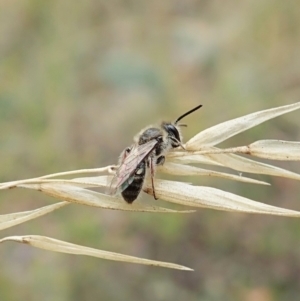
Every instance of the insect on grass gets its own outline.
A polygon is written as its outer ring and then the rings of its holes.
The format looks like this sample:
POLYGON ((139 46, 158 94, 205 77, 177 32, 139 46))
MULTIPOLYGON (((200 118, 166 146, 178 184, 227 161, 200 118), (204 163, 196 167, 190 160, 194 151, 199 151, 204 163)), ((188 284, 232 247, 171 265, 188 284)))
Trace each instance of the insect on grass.
POLYGON ((123 198, 127 203, 132 203, 138 196, 143 187, 144 181, 147 174, 149 172, 151 179, 152 189, 154 198, 157 199, 155 192, 154 181, 155 171, 156 165, 163 165, 165 160, 165 154, 170 150, 174 148, 180 147, 184 148, 182 144, 182 137, 180 133, 180 126, 187 126, 183 124, 178 124, 178 122, 188 115, 201 108, 202 104, 198 106, 180 116, 173 122, 162 122, 159 127, 149 126, 140 131, 141 132, 134 137, 134 144, 130 147, 128 147, 121 153, 119 161, 119 166, 110 184, 109 193, 114 194, 120 191, 123 198))

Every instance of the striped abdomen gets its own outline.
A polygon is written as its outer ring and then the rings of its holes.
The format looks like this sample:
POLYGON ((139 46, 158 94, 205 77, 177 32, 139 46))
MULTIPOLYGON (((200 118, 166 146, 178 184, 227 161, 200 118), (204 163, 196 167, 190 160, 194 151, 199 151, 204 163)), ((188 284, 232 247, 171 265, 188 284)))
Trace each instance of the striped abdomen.
POLYGON ((128 181, 125 185, 127 186, 121 193, 122 196, 126 202, 131 203, 137 198, 143 186, 144 180, 146 173, 146 160, 143 160, 143 161, 139 163, 133 175, 127 180, 131 183, 128 186, 128 181))

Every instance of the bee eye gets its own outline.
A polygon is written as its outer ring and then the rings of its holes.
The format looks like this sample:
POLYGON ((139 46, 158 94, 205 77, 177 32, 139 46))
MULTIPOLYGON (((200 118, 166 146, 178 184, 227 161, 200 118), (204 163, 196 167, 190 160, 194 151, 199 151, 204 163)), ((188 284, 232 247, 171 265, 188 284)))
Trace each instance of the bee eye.
POLYGON ((173 136, 177 139, 175 140, 181 141, 180 137, 179 132, 176 127, 172 124, 164 124, 164 127, 170 136, 173 136))

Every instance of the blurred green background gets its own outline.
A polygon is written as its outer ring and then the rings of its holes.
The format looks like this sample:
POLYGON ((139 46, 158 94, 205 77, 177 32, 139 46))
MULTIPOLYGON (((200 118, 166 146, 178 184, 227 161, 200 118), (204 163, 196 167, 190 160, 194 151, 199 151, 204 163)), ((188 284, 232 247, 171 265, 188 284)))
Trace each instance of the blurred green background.
MULTIPOLYGON (((202 109, 187 118, 188 128, 184 129, 185 141, 201 130, 220 122, 256 111, 300 101, 300 24, 299 1, 265 0, 227 1, 213 0, 149 1, 93 0, 77 1, 1 0, 0 8, 0 182, 28 178, 55 172, 104 166, 115 163, 121 150, 130 144, 134 135, 143 127, 164 118, 171 120, 200 103, 204 105, 202 109)), ((222 300, 268 301, 273 300, 297 300, 300 292, 300 220, 296 219, 200 210, 190 215, 166 215, 117 212, 72 205, 44 217, 1 232, 1 236, 29 234, 39 234, 93 247, 157 260, 174 262, 194 268, 196 272, 183 272, 48 252, 13 243, 6 243, 0 246, 0 300, 57 300, 222 300)), ((200 185, 209 185, 277 206, 300 210, 299 183, 292 180, 257 176, 271 183, 271 187, 256 186, 210 178, 186 179, 200 185)), ((231 139, 222 146, 244 145, 259 139, 268 138, 300 141, 299 111, 278 118, 231 139)), ((34 191, 19 190, 1 191, 1 214, 33 209, 56 201, 34 191)), ((275 162, 279 166, 300 172, 300 164, 275 162)))

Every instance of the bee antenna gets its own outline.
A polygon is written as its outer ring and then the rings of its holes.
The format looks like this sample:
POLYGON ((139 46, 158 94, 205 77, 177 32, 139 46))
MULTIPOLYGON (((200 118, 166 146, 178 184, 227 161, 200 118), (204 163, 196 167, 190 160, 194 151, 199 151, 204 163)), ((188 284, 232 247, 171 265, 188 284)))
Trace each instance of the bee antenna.
POLYGON ((182 119, 188 115, 202 107, 202 105, 200 105, 196 107, 182 115, 178 118, 177 119, 174 124, 176 124, 182 119))

